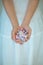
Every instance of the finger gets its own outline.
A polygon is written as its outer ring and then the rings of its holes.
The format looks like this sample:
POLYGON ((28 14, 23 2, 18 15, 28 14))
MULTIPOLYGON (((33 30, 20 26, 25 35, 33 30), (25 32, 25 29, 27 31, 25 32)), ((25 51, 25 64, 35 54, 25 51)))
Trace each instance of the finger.
POLYGON ((26 41, 30 39, 31 34, 31 30, 30 30, 27 35, 26 40, 26 41))
POLYGON ((20 40, 16 40, 17 43, 22 44, 22 41, 20 40))
POLYGON ((12 35, 11 36, 13 40, 15 40, 16 34, 17 33, 12 32, 12 35))

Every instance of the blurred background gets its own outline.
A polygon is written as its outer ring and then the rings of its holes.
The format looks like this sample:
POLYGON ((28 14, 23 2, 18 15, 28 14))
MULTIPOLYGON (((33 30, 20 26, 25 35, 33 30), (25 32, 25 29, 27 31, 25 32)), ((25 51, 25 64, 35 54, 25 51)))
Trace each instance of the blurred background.
MULTIPOLYGON (((33 56, 34 58, 33 58, 33 61, 31 65, 43 65, 43 33, 41 34, 41 38, 39 43, 40 43, 40 45, 37 52, 39 53, 36 56, 33 56), (37 56, 37 57, 36 57, 37 56), (36 59, 35 58, 36 58, 36 59)), ((1 36, 1 19, 3 18, 1 17, 1 12, 2 12, 2 0, 0 0, 0 65, 4 65, 3 62, 6 62, 6 60, 5 61, 3 61, 5 58, 3 57, 4 55, 3 55, 3 50, 2 50, 3 46, 2 46, 2 42, 4 41, 2 40, 2 36, 1 36)), ((40 0, 39 7, 40 7, 40 15, 42 19, 42 23, 43 23, 43 0, 40 0)), ((9 64, 9 65, 12 65, 12 64, 9 64)), ((5 65, 7 65, 6 63, 5 65)), ((43 28, 42 28, 43 29, 43 28)), ((34 52, 35 53, 35 52, 34 52)), ((11 60, 11 59, 10 60, 11 60)), ((13 61, 13 60, 12 60, 13 61)))

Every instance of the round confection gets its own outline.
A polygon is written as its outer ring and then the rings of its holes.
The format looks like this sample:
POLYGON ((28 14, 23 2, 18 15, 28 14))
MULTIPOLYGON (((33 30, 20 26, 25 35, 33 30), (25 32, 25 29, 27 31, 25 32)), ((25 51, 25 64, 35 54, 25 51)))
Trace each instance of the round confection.
POLYGON ((16 39, 20 39, 23 43, 24 42, 26 41, 27 33, 28 33, 25 29, 21 30, 22 29, 18 30, 17 34, 16 35, 16 39))

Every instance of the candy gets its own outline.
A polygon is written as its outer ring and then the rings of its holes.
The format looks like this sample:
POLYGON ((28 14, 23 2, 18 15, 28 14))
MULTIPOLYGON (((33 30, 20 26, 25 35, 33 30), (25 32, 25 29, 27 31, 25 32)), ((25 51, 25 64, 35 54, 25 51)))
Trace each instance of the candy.
POLYGON ((24 29, 23 30, 21 29, 19 30, 18 31, 16 35, 16 39, 19 39, 23 42, 25 42, 27 37, 28 32, 24 29))

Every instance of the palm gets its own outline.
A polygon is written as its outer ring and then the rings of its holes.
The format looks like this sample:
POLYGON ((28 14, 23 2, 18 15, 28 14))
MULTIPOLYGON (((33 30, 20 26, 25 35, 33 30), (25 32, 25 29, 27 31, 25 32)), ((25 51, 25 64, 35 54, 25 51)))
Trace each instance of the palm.
POLYGON ((22 42, 23 44, 22 40, 18 39, 16 39, 16 35, 18 31, 19 30, 24 28, 25 29, 28 31, 27 37, 25 41, 25 42, 29 40, 31 35, 31 31, 32 31, 30 27, 26 26, 28 27, 22 26, 19 27, 14 29, 13 28, 12 35, 12 39, 16 42, 21 44, 22 42))

